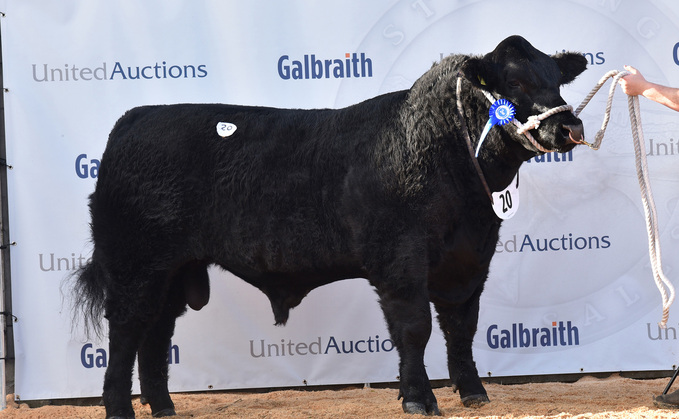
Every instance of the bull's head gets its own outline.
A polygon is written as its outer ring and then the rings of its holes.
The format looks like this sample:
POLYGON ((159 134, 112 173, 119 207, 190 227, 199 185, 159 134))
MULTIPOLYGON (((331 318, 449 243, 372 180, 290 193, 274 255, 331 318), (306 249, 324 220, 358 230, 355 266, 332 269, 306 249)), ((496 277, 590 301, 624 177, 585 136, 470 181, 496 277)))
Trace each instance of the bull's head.
MULTIPOLYGON (((480 58, 470 58, 463 65, 461 71, 465 78, 475 86, 493 93, 512 102, 516 109, 516 118, 523 123, 532 115, 538 115, 552 108, 566 104, 560 94, 560 86, 571 82, 586 69, 587 59, 580 53, 565 52, 550 56, 534 48, 530 43, 520 36, 511 36, 503 41, 491 52, 480 58)), ((538 129, 533 129, 529 132, 544 148, 561 152, 568 152, 578 143, 584 139, 582 121, 569 112, 560 112, 545 119, 538 129)), ((529 150, 534 150, 530 143, 520 136, 519 141, 529 150)))

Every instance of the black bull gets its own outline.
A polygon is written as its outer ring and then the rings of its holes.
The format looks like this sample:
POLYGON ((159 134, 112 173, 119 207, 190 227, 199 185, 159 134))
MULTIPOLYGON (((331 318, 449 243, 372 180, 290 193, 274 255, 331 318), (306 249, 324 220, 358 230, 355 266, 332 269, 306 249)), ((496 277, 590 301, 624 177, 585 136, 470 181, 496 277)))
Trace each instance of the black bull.
MULTIPOLYGON (((586 68, 586 59, 577 53, 543 54, 521 37, 508 37, 486 56, 451 55, 435 65, 408 90, 389 93, 343 109, 297 110, 210 104, 190 104, 140 107, 128 111, 114 126, 102 159, 96 188, 90 198, 91 226, 94 247, 91 263, 80 271, 75 289, 76 306, 95 327, 103 314, 108 321, 110 358, 104 381, 103 397, 108 417, 134 417, 130 399, 132 368, 137 355, 141 390, 156 417, 175 414, 167 388, 168 370, 166 355, 177 317, 185 313, 187 305, 197 310, 209 302, 208 266, 218 265, 260 289, 270 300, 277 325, 286 323, 290 311, 314 288, 345 278, 365 277, 377 292, 390 334, 400 356, 400 394, 406 413, 439 414, 422 359, 432 326, 429 302, 433 302, 446 342, 450 379, 466 407, 489 401, 472 358, 472 342, 477 326, 479 302, 498 237, 501 220, 495 215, 465 142, 464 126, 475 144, 488 118, 489 103, 480 88, 513 102, 518 121, 564 103, 558 87, 573 80, 586 68), (236 125, 232 135, 221 137, 217 128, 222 121, 236 125), (461 99, 464 122, 457 108, 456 78, 462 77, 461 99)), ((506 188, 523 162, 541 153, 510 124, 491 129, 477 160, 492 192, 506 188)), ((571 150, 582 135, 582 123, 569 111, 550 116, 530 133, 544 148, 564 152, 571 150)))

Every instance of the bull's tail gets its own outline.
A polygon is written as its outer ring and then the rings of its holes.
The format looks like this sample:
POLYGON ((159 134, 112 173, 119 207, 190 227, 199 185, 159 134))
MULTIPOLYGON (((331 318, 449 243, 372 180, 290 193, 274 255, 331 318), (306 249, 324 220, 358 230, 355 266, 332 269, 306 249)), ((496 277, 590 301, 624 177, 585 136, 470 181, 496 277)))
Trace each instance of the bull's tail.
POLYGON ((105 273, 93 255, 93 258, 84 266, 74 273, 71 283, 71 288, 73 327, 77 326, 82 321, 88 336, 93 332, 96 336, 101 337, 102 331, 102 325, 104 310, 104 303, 106 295, 106 282, 105 273))

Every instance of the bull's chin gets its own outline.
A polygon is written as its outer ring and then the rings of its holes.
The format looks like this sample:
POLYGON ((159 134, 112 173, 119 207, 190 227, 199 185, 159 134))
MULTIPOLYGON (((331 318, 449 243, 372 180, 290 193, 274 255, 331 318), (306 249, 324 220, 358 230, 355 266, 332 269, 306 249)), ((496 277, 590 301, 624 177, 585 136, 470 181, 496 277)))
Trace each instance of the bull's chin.
POLYGON ((568 152, 574 149, 578 145, 585 144, 584 140, 584 136, 579 136, 576 138, 573 137, 572 132, 568 132, 570 133, 563 139, 563 143, 556 146, 555 151, 563 153, 568 152))
MULTIPOLYGON (((574 149, 578 145, 583 143, 573 141, 571 137, 566 137, 557 142, 559 144, 545 144, 541 142, 540 143, 543 147, 550 151, 562 153, 566 153, 574 149)), ((539 154, 544 154, 544 152, 538 152, 533 145, 527 142, 523 145, 526 149, 535 151, 539 154)))
POLYGON ((571 151, 578 145, 583 143, 578 143, 569 141, 565 143, 565 144, 557 146, 554 150, 561 153, 565 153, 571 151))

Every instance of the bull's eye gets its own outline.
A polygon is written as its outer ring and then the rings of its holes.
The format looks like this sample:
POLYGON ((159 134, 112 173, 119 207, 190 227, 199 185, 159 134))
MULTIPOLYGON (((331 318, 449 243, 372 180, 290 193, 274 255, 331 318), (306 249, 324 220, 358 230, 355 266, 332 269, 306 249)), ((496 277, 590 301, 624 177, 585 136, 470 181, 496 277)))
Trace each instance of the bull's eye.
POLYGON ((509 87, 514 89, 521 88, 521 83, 517 80, 509 80, 508 83, 509 87))

